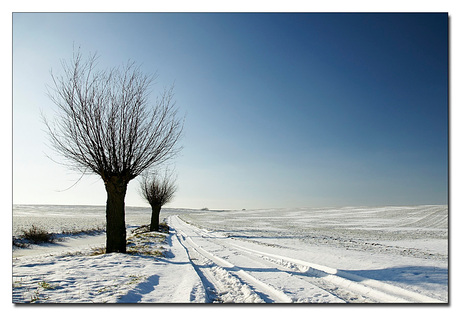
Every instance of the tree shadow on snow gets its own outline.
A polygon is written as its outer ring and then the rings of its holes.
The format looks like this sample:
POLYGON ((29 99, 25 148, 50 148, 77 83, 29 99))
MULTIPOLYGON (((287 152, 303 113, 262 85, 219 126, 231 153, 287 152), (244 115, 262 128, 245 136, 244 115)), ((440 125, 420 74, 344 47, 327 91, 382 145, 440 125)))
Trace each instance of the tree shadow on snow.
POLYGON ((155 286, 159 284, 159 276, 157 275, 152 275, 145 281, 140 283, 134 288, 131 290, 125 295, 119 298, 118 303, 137 303, 141 302, 142 297, 147 294, 153 291, 155 287, 155 286))

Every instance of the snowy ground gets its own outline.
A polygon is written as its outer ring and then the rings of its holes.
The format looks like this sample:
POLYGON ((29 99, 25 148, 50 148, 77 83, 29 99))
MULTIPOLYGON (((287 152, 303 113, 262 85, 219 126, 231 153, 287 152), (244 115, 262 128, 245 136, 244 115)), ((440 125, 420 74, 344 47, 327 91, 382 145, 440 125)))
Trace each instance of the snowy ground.
MULTIPOLYGON (((241 210, 201 210, 163 209, 162 214, 171 228, 169 234, 159 233, 129 234, 128 250, 132 254, 100 254, 100 249, 104 244, 104 235, 69 237, 54 245, 39 246, 13 250, 13 303, 219 303, 223 302, 250 303, 444 303, 448 301, 448 210, 446 206, 415 206, 411 207, 284 209, 241 210)), ((26 209, 18 206, 13 213, 13 232, 34 223, 27 211, 38 211, 36 218, 55 217, 54 228, 63 213, 68 215, 64 225, 97 225, 104 211, 99 208, 86 208, 82 212, 93 219, 89 220, 76 216, 77 209, 51 210, 26 209), (72 224, 71 215, 77 220, 72 224)), ((131 232, 137 226, 148 223, 149 210, 132 208, 127 210, 127 224, 131 232)), ((44 219, 40 224, 45 225, 51 221, 44 219)))

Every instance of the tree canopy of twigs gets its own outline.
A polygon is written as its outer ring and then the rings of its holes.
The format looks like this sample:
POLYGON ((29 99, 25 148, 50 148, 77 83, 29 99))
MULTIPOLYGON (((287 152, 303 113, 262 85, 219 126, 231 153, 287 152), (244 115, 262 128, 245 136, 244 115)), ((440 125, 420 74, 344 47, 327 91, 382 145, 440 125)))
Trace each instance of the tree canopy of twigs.
POLYGON ((143 175, 141 180, 140 187, 140 192, 142 197, 152 206, 162 206, 169 202, 171 202, 176 191, 177 191, 177 187, 175 184, 176 179, 173 175, 172 172, 166 171, 163 176, 162 176, 157 173, 143 175))
POLYGON ((114 176, 122 177, 128 182, 153 165, 158 165, 173 157, 180 149, 178 144, 183 128, 183 120, 179 119, 173 98, 173 87, 164 90, 157 99, 153 107, 149 102, 150 88, 155 76, 143 74, 134 62, 129 62, 126 66, 104 70, 96 70, 97 57, 94 53, 85 61, 79 51, 74 54, 71 63, 62 62, 64 73, 60 76, 52 74, 54 86, 48 89, 49 98, 57 105, 56 118, 52 121, 44 118, 52 148, 65 159, 68 166, 83 172, 90 171, 101 176, 105 181, 114 176))

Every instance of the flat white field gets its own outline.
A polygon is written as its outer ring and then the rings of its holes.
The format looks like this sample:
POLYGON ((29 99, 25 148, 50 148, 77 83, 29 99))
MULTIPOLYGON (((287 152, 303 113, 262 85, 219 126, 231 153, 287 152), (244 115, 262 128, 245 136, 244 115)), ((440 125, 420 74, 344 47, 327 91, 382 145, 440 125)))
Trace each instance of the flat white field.
MULTIPOLYGON (((128 248, 131 254, 98 254, 98 249, 104 245, 104 235, 65 237, 57 244, 13 250, 13 303, 217 303, 221 302, 254 303, 448 303, 448 206, 383 207, 306 208, 296 209, 218 210, 164 209, 162 215, 170 226, 170 233, 149 233, 134 235, 133 229, 149 222, 149 208, 127 208, 126 213, 129 239, 128 248)), ((13 213, 13 228, 16 232, 34 223, 56 233, 70 227, 90 228, 104 223, 104 207, 83 207, 15 206, 13 213)))

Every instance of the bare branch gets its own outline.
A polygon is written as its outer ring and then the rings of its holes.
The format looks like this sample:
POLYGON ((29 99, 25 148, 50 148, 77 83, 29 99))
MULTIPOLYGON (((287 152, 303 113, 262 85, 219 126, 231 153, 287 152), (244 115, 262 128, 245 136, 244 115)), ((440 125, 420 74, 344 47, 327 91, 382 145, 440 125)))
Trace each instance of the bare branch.
POLYGON ((183 120, 179 119, 175 105, 173 87, 162 92, 155 105, 149 104, 150 87, 156 76, 143 74, 133 61, 123 67, 104 70, 96 70, 97 55, 92 53, 85 61, 78 49, 74 54, 70 63, 62 61, 63 74, 59 75, 51 74, 54 86, 48 89, 48 95, 56 106, 56 116, 54 120, 43 119, 46 126, 52 148, 67 161, 69 167, 82 171, 86 169, 101 176, 105 181, 114 176, 123 177, 127 183, 148 168, 162 163, 174 157, 181 149, 178 144, 183 131, 183 120))

